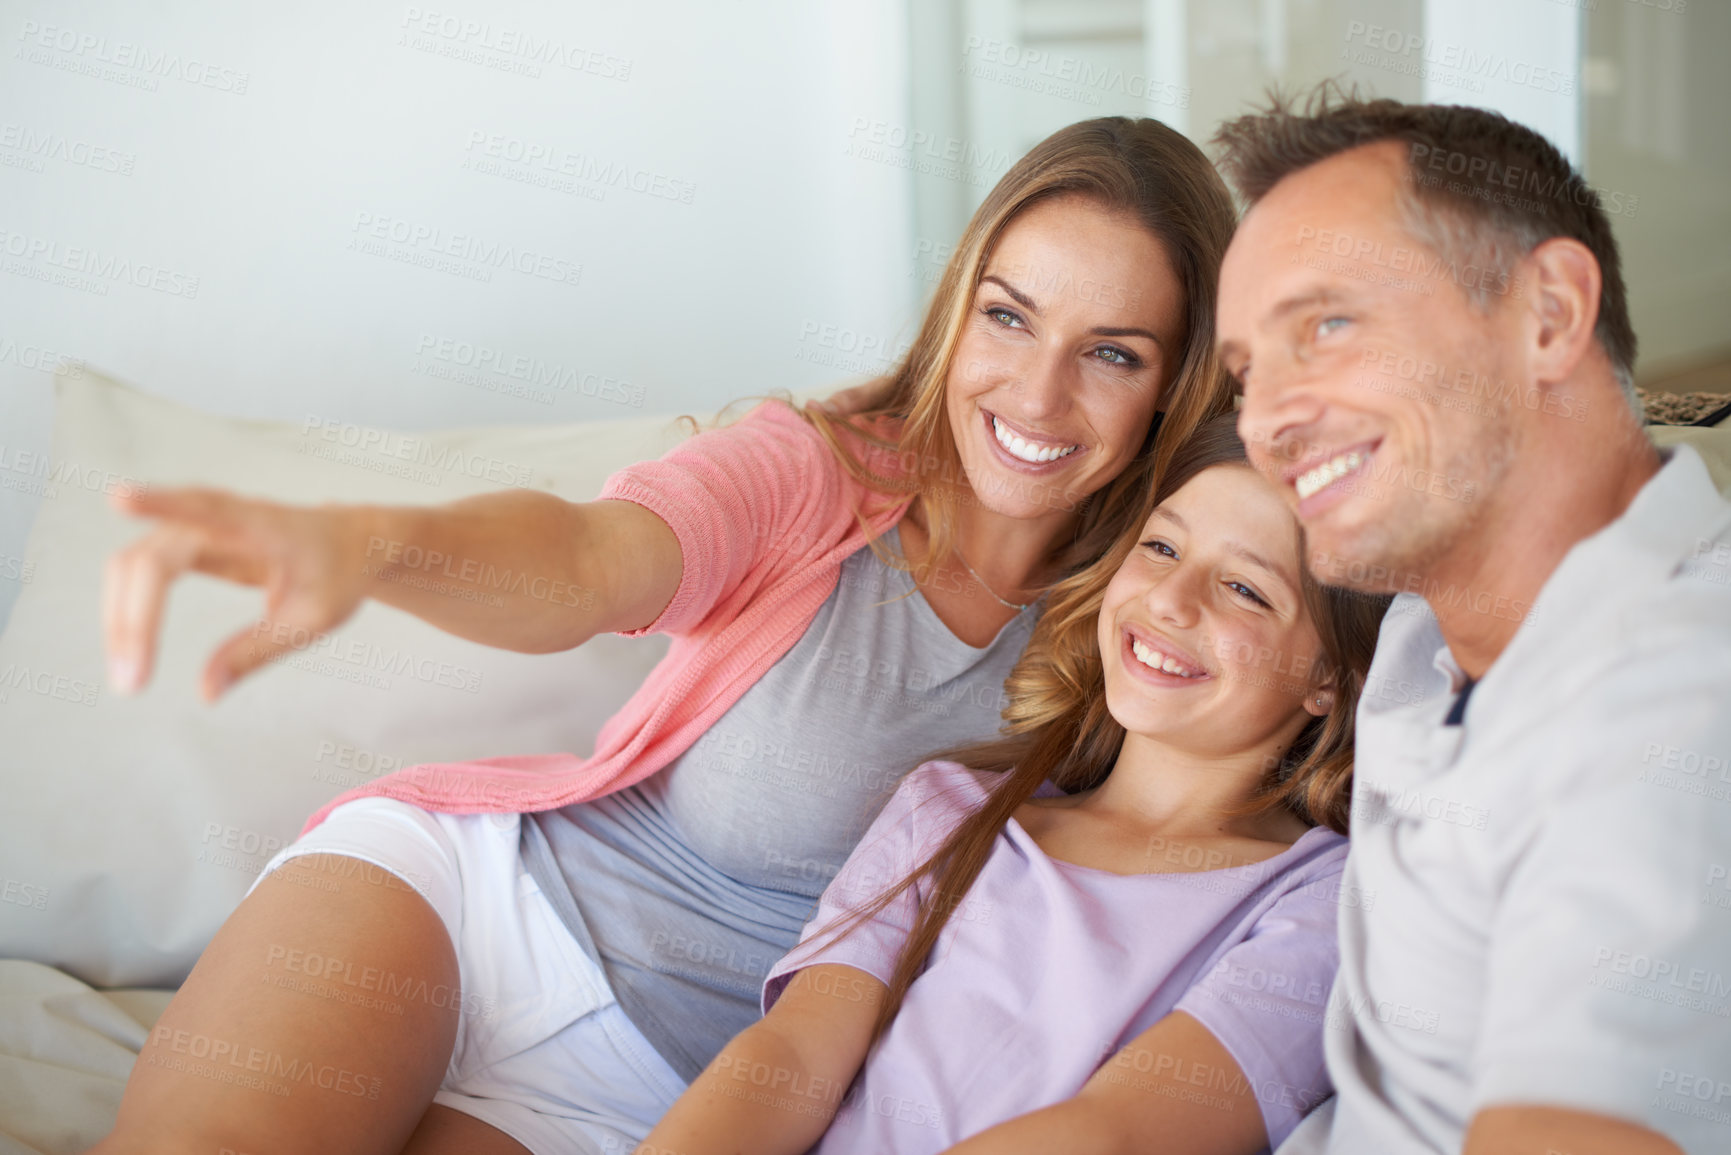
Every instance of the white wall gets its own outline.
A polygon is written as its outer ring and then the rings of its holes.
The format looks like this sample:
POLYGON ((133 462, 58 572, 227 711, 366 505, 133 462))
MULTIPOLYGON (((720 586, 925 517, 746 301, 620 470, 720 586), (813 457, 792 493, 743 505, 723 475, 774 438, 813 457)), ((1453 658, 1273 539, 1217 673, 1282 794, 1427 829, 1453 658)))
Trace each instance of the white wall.
POLYGON ((705 411, 766 388, 806 388, 879 369, 907 334, 924 285, 914 278, 909 178, 896 147, 867 147, 874 126, 907 123, 906 7, 807 0, 662 0, 658 3, 304 0, 289 4, 0 1, 0 616, 18 592, 7 572, 40 499, 41 482, 18 457, 48 449, 52 363, 73 357, 179 401, 213 411, 300 421, 310 415, 391 428, 570 421, 654 411, 705 411), (529 384, 498 368, 552 379, 529 398, 496 390, 529 384))
POLYGON ((1582 161, 1582 91, 1580 83, 1582 11, 1577 5, 1529 0, 1433 0, 1424 6, 1424 39, 1406 54, 1423 67, 1423 98, 1426 102, 1468 104, 1496 111, 1543 134, 1578 167, 1582 161))
POLYGON ((1731 105, 1731 70, 1724 62, 1731 45, 1731 4, 1687 4, 1682 0, 1655 0, 1651 5, 1599 4, 1588 16, 1589 54, 1585 62, 1587 175, 1617 211, 1612 217, 1622 251, 1633 320, 1640 344, 1636 376, 1659 376, 1709 360, 1724 360, 1731 351, 1731 156, 1731 133, 1725 121, 1731 105))

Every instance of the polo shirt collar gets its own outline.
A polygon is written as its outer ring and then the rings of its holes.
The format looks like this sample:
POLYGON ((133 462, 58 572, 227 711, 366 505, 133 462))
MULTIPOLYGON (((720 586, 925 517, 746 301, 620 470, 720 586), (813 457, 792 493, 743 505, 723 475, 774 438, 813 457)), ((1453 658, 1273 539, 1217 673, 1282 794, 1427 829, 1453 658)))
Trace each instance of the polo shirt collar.
POLYGON ((1618 604, 1639 597, 1673 577, 1701 546, 1719 535, 1731 521, 1731 507, 1720 494, 1695 448, 1680 444, 1663 453, 1664 465, 1641 489, 1624 513, 1598 532, 1576 543, 1544 584, 1529 615, 1530 621, 1517 634, 1485 675, 1488 680, 1499 668, 1522 664, 1533 652, 1544 652, 1568 639, 1580 639, 1582 628, 1618 604))
MULTIPOLYGON (((1686 444, 1662 451, 1664 465, 1642 488, 1622 515, 1594 534, 1574 544, 1544 584, 1524 623, 1484 676, 1467 711, 1469 720, 1479 705, 1495 701, 1511 670, 1543 655, 1563 656, 1579 642, 1582 629, 1620 603, 1638 596, 1674 574, 1731 523, 1731 505, 1719 493, 1698 453, 1686 444)), ((1392 707, 1387 702, 1360 699, 1360 775, 1404 745, 1415 765, 1404 768, 1408 774, 1452 760, 1467 727, 1442 727, 1448 704, 1429 691, 1420 705, 1392 707), (1415 748, 1413 726, 1435 731, 1415 748), (1363 757, 1367 745, 1379 751, 1371 760, 1363 757)), ((1401 594, 1385 618, 1377 649, 1380 660, 1386 643, 1394 660, 1373 664, 1373 680, 1406 678, 1452 697, 1464 685, 1465 676, 1442 637, 1434 612, 1420 597, 1401 594)), ((1394 767, 1409 758, 1389 758, 1388 773, 1405 776, 1394 767)))

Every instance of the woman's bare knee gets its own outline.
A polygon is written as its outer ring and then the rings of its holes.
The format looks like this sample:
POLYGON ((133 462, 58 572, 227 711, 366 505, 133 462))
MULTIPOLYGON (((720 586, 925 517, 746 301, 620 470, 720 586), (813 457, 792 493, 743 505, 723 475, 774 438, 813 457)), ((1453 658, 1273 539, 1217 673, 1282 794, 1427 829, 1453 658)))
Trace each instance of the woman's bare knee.
POLYGON ((109 1153, 199 1149, 286 1152, 398 1152, 408 1140, 436 1091, 448 1065, 463 1004, 454 949, 444 923, 428 902, 395 874, 347 856, 319 854, 293 858, 261 883, 223 925, 147 1039, 125 1090, 115 1131, 99 1150, 109 1153))

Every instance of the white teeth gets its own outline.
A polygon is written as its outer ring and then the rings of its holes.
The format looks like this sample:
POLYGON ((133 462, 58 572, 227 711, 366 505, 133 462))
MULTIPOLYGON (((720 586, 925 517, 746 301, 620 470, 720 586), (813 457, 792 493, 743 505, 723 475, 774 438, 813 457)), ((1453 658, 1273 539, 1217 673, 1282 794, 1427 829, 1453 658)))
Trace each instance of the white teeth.
POLYGON ((1310 497, 1341 477, 1356 471, 1366 461, 1366 456, 1356 449, 1339 455, 1299 476, 1294 485, 1300 500, 1310 497))
POLYGON ((994 415, 993 426, 997 439, 1013 456, 1030 463, 1042 463, 1055 460, 1075 452, 1080 446, 1059 447, 1055 446, 1043 447, 1027 441, 1012 432, 994 415))
POLYGON ((1200 672, 1182 664, 1172 657, 1154 650, 1138 639, 1132 638, 1132 652, 1138 660, 1151 668, 1180 677, 1191 678, 1200 676, 1200 672))

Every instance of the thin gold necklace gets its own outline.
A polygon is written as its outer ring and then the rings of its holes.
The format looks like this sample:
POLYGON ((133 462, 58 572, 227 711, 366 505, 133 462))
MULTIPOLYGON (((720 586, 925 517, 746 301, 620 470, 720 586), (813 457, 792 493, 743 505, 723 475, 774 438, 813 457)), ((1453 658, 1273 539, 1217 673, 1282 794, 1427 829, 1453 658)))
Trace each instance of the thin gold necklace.
POLYGON ((952 551, 974 579, 986 592, 1006 608, 1010 608, 1019 612, 1029 607, 1033 602, 1018 604, 1006 600, 995 593, 966 560, 957 547, 952 546, 952 551))

